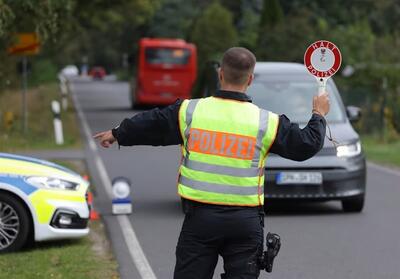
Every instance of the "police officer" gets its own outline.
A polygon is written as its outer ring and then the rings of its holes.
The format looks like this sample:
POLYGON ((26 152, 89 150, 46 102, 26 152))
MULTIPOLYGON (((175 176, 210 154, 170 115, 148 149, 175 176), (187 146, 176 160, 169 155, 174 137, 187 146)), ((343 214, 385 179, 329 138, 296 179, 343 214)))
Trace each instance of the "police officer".
POLYGON ((176 249, 176 264, 174 274, 174 279, 212 278, 219 254, 224 258, 224 273, 221 278, 238 279, 249 279, 258 278, 259 270, 252 268, 263 250, 264 160, 270 151, 286 158, 299 161, 308 159, 317 153, 323 146, 326 124, 324 117, 329 111, 328 94, 314 97, 312 116, 305 128, 301 129, 284 115, 279 116, 254 105, 245 93, 254 79, 255 55, 245 48, 235 47, 227 50, 223 56, 219 76, 221 88, 213 97, 179 101, 170 106, 139 113, 129 119, 124 119, 118 127, 95 135, 99 139, 102 146, 107 148, 115 142, 122 146, 143 145, 181 145, 183 154, 178 179, 178 193, 182 199, 185 218, 176 249))

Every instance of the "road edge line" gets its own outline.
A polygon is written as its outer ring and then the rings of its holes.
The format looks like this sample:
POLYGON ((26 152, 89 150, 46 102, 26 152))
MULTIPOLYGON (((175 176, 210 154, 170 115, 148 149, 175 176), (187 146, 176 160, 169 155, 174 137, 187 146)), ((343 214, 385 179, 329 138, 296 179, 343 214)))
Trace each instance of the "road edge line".
POLYGON ((375 169, 380 170, 387 173, 397 176, 400 176, 400 171, 398 170, 392 169, 375 163, 367 161, 367 166, 375 169))
MULTIPOLYGON (((130 255, 133 263, 136 267, 142 279, 157 279, 146 257, 134 230, 126 215, 118 215, 117 219, 130 255)), ((73 102, 74 102, 75 108, 81 123, 84 133, 90 149, 93 153, 96 166, 102 182, 102 185, 109 199, 112 200, 112 186, 107 172, 103 162, 98 152, 97 146, 92 137, 92 134, 86 119, 82 111, 79 103, 75 95, 74 85, 70 82, 70 90, 73 102)))

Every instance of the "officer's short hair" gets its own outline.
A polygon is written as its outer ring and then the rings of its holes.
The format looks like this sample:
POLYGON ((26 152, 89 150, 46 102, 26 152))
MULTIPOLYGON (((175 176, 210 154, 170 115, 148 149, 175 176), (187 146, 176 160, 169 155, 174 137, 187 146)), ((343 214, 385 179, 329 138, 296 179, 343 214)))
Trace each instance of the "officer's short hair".
POLYGON ((247 49, 242 47, 232 47, 225 52, 222 59, 221 68, 224 74, 224 78, 227 83, 237 85, 244 85, 247 81, 249 75, 253 73, 256 61, 255 55, 247 49))

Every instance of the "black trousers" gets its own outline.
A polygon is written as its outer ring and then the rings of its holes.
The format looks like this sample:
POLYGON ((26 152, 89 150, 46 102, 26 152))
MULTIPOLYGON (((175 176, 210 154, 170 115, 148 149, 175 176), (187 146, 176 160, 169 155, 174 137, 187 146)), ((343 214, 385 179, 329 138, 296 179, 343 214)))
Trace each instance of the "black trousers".
POLYGON ((190 203, 189 209, 186 208, 186 213, 183 225, 176 249, 176 264, 174 274, 174 279, 212 279, 219 255, 223 257, 225 273, 220 276, 224 279, 256 279, 259 275, 259 271, 256 267, 256 263, 258 256, 263 252, 263 232, 264 216, 263 211, 258 208, 224 206, 190 203))

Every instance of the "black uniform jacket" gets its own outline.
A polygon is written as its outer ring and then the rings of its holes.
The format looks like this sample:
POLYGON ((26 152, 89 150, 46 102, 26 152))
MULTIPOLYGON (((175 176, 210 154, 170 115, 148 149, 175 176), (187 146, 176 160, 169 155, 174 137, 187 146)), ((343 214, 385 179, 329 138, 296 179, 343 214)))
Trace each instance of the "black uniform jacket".
MULTIPOLYGON (((144 145, 163 146, 184 144, 179 130, 178 117, 181 100, 177 100, 174 104, 161 109, 156 108, 151 110, 139 113, 130 118, 124 119, 118 127, 112 130, 113 135, 121 146, 144 145)), ((313 114, 307 125, 301 130, 297 124, 293 123, 284 115, 280 115, 277 134, 274 143, 269 151, 291 160, 302 161, 310 158, 316 154, 322 148, 326 131, 326 122, 324 118, 317 114, 313 114)), ((220 90, 216 93, 215 97, 237 100, 238 101, 251 102, 251 98, 244 93, 220 90)))

